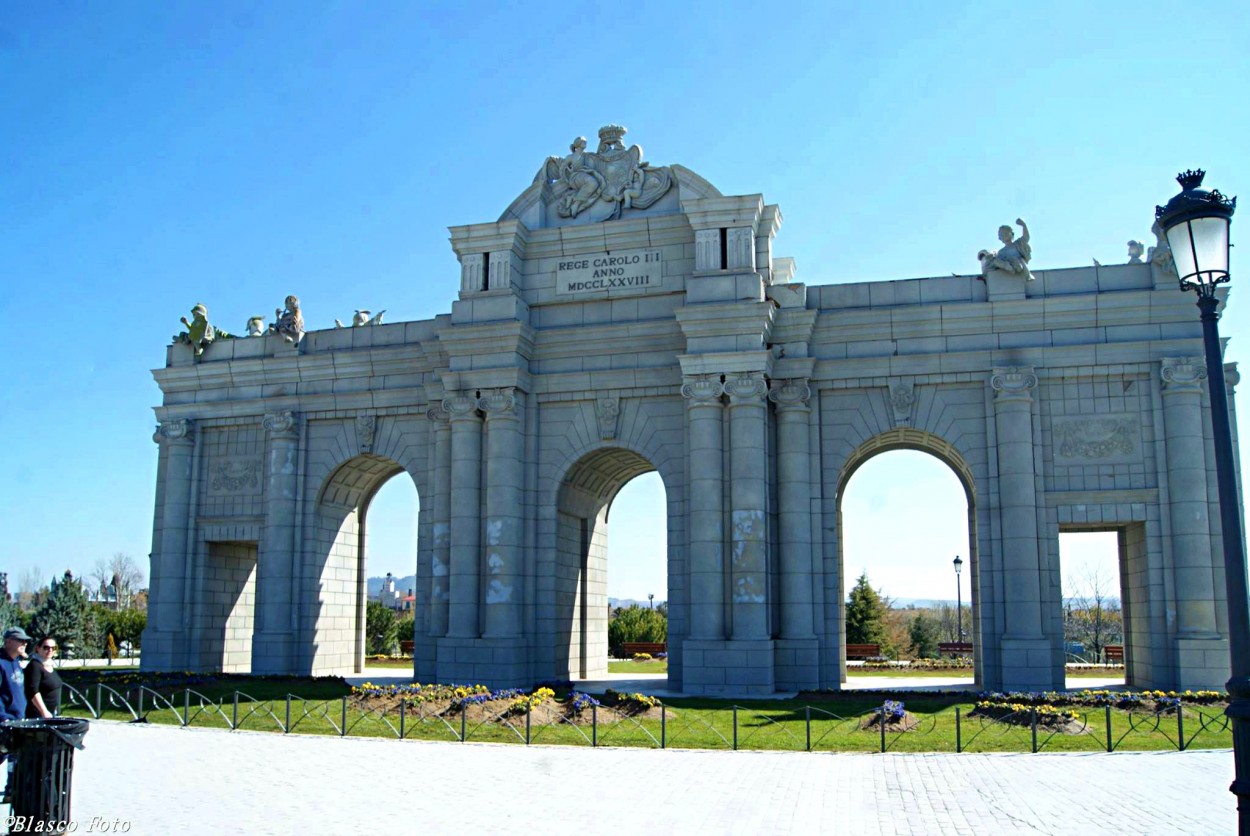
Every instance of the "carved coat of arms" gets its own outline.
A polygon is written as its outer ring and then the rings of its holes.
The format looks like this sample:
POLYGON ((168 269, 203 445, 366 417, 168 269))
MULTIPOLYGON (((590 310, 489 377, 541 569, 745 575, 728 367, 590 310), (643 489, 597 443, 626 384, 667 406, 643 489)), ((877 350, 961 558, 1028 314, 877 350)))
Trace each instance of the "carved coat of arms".
POLYGON ((653 168, 642 159, 642 148, 636 144, 626 148, 622 141, 627 128, 617 125, 607 125, 598 130, 600 142, 596 153, 586 152, 587 140, 579 136, 570 146, 570 154, 563 158, 550 156, 536 178, 550 185, 552 201, 559 217, 572 218, 600 201, 611 204, 611 218, 619 218, 625 209, 646 209, 660 199, 672 186, 672 175, 667 167, 653 168))

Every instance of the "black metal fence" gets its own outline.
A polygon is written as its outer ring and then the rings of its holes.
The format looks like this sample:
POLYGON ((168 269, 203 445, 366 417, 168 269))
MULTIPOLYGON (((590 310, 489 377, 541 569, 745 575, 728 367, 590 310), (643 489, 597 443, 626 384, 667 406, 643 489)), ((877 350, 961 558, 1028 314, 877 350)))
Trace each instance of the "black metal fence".
POLYGON ((406 701, 384 708, 373 708, 351 696, 326 700, 308 700, 293 694, 264 701, 237 690, 218 700, 190 688, 164 694, 144 685, 119 690, 100 682, 82 690, 66 685, 61 711, 72 716, 278 732, 476 742, 670 748, 886 752, 1045 751, 1115 751, 1119 749, 1172 749, 1183 751, 1196 743, 1203 748, 1231 746, 1230 723, 1220 706, 1178 703, 1163 710, 1115 710, 1107 705, 1058 717, 1034 708, 995 714, 975 713, 956 705, 952 714, 906 715, 902 722, 892 724, 882 708, 845 716, 811 705, 773 709, 735 705, 719 709, 693 709, 659 704, 643 713, 591 704, 580 713, 543 709, 527 705, 500 710, 466 703, 451 708, 406 701))

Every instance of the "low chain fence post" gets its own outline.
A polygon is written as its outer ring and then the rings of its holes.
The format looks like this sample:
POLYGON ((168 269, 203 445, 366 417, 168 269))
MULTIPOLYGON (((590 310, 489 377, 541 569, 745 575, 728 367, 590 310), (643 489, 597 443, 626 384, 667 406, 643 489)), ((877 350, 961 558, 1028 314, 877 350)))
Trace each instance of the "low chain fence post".
POLYGON ((183 726, 186 727, 189 723, 189 713, 190 689, 184 689, 184 709, 183 726))
POLYGON ((591 706, 592 714, 592 747, 597 747, 597 706, 593 702, 591 706))
POLYGON ((290 732, 291 724, 290 715, 291 717, 291 696, 288 692, 285 699, 285 717, 284 734, 290 732))
POLYGON ((406 732, 406 700, 402 699, 400 701, 400 723, 399 736, 402 741, 405 738, 406 732))
POLYGON ((460 742, 466 742, 467 705, 462 702, 461 705, 461 713, 460 742))
POLYGON ((735 704, 732 708, 733 736, 733 750, 738 750, 738 706, 735 704))
POLYGON ((238 727, 238 701, 239 693, 237 690, 233 692, 232 716, 231 723, 231 730, 236 730, 238 727))
POLYGON ((527 746, 531 744, 532 705, 527 700, 526 707, 525 738, 525 742, 527 746))
POLYGON ((808 706, 805 706, 805 724, 806 736, 805 751, 811 752, 811 708, 809 704, 808 706))
POLYGON ((96 689, 97 700, 96 707, 96 717, 99 718, 102 714, 103 709, 102 698, 102 694, 103 686, 101 682, 96 682, 96 689))
POLYGON ((661 704, 661 749, 666 749, 666 705, 661 704))
POLYGON ((1177 716, 1178 750, 1183 752, 1186 747, 1184 732, 1183 713, 1183 704, 1178 700, 1176 707, 1177 716))
POLYGON ((961 708, 956 705, 955 710, 956 754, 962 753, 961 708))
POLYGON ((341 709, 341 723, 340 736, 346 736, 347 728, 347 697, 346 695, 342 698, 341 709))
POLYGON ((144 716, 144 687, 140 684, 138 691, 138 715, 141 720, 144 716))
POLYGON ((1111 706, 1109 703, 1105 705, 1105 717, 1106 749, 1109 753, 1113 751, 1112 720, 1111 706))
POLYGON ((1037 737, 1037 711, 1036 707, 1030 708, 1030 719, 1032 747, 1032 753, 1036 754, 1038 750, 1037 737))
POLYGON ((886 713, 883 705, 878 711, 879 728, 880 732, 880 752, 885 753, 887 748, 886 739, 886 713))

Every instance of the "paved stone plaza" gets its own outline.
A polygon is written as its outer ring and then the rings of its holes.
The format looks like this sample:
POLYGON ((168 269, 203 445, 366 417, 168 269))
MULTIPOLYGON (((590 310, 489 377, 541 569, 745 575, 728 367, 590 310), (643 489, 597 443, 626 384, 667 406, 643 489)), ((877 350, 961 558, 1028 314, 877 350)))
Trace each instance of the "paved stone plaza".
POLYGON ((553 832, 571 827, 593 833, 646 833, 1057 834, 1130 833, 1139 835, 1232 833, 1236 828, 1230 751, 1073 755, 880 755, 632 750, 327 738, 95 722, 76 758, 73 812, 82 830, 93 816, 131 821, 131 833, 147 836, 480 832, 553 832))

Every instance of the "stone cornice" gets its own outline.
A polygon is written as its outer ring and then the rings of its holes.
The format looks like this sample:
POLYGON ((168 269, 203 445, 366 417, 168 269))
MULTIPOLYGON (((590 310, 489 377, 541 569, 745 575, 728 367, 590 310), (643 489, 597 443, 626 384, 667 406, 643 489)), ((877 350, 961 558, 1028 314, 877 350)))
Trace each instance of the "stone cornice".
POLYGON ((701 229, 750 227, 754 232, 758 231, 764 206, 762 194, 684 200, 681 203, 681 207, 693 229, 697 230, 701 229))
POLYGON ((449 227, 451 245, 457 256, 510 250, 524 257, 530 233, 527 227, 519 220, 508 220, 499 222, 455 226, 449 227))

